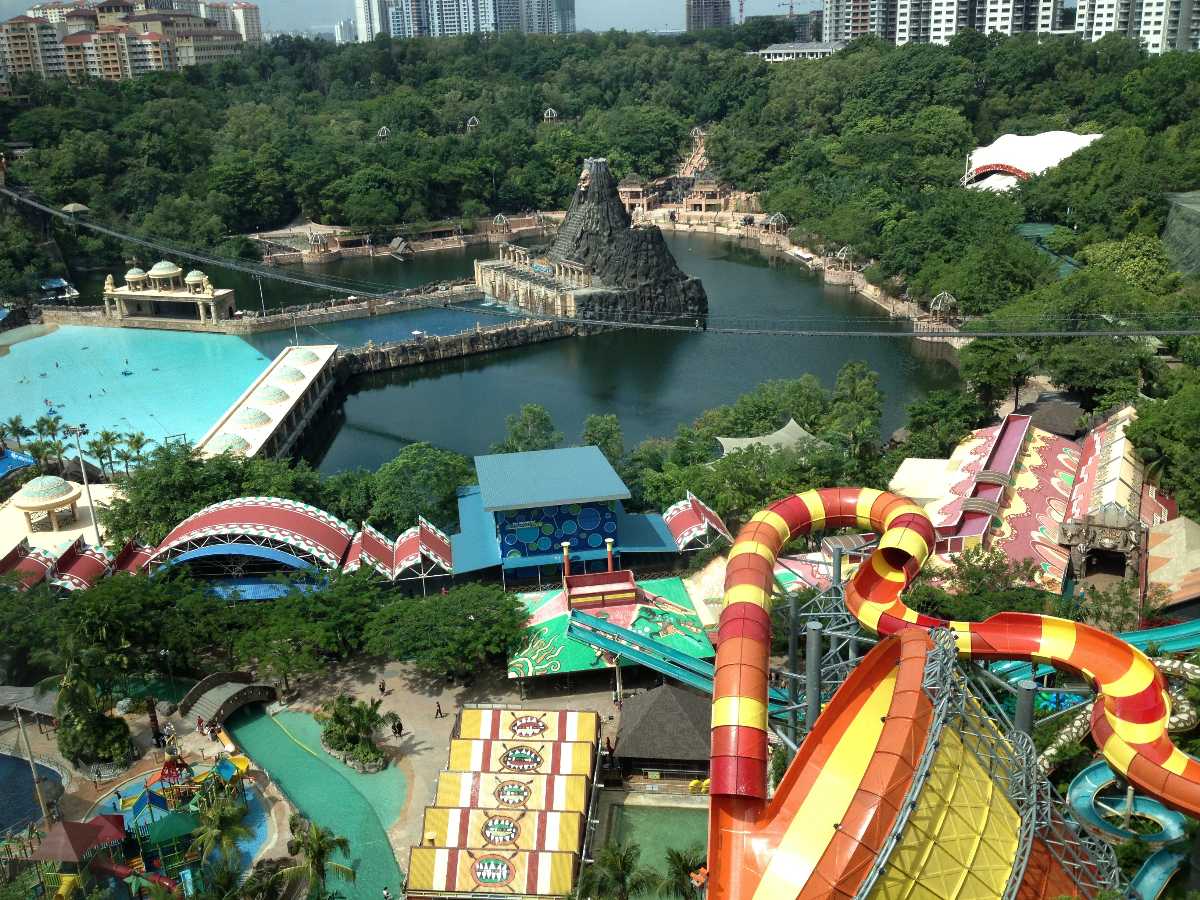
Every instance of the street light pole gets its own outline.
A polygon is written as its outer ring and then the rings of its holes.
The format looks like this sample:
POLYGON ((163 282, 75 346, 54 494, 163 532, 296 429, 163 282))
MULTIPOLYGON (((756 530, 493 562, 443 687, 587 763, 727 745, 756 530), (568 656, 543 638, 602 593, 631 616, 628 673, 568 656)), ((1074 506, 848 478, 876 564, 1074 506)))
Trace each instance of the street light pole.
POLYGON ((37 800, 44 821, 50 822, 50 813, 42 791, 41 781, 21 714, 21 710, 18 706, 15 710, 18 726, 28 759, 33 780, 37 800))
POLYGON ((82 452, 80 438, 88 433, 87 425, 82 423, 77 426, 67 426, 64 431, 75 438, 81 474, 88 502, 90 514, 95 535, 97 549, 102 548, 103 544, 99 529, 97 511, 90 490, 90 485, 82 452))

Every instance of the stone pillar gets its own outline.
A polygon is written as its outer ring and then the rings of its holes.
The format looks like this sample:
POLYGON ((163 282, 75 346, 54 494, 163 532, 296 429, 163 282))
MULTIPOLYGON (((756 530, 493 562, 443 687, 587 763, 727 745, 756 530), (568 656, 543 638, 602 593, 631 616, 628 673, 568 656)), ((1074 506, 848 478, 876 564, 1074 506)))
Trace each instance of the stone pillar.
POLYGON ((197 302, 198 320, 201 324, 205 324, 205 310, 203 302, 197 302))

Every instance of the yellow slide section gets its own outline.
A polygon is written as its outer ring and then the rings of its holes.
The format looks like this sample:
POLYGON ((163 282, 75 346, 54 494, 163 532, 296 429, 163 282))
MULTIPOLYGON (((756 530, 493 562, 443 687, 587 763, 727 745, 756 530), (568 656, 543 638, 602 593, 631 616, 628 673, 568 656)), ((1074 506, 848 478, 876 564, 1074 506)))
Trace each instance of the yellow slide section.
POLYGON ((930 773, 900 840, 869 897, 879 900, 934 900, 993 900, 1002 896, 1011 874, 1019 839, 1020 817, 974 753, 967 749, 954 729, 945 729, 930 773))
POLYGON ((861 784, 882 733, 884 719, 890 707, 896 683, 895 670, 875 686, 865 705, 843 733, 836 747, 818 775, 800 808, 791 821, 770 861, 754 896, 756 900, 795 896, 796 885, 807 882, 827 848, 861 784))

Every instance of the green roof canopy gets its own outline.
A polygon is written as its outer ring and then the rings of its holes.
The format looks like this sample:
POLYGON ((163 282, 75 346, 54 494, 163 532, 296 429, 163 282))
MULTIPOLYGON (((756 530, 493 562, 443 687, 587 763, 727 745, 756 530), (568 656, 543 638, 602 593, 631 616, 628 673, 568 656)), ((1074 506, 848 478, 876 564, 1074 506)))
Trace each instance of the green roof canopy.
POLYGON ((150 843, 156 845, 163 845, 192 834, 200 825, 199 816, 194 813, 182 811, 175 811, 155 820, 149 825, 145 833, 145 839, 150 843))

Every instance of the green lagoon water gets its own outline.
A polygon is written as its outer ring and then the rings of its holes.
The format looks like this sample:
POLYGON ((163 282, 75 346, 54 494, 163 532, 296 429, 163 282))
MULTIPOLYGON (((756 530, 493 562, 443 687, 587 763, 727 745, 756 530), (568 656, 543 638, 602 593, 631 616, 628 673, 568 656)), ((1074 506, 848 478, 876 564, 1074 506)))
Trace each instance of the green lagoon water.
POLYGON ((331 758, 319 745, 320 726, 310 715, 286 711, 273 718, 257 707, 246 707, 233 716, 227 726, 238 745, 277 784, 300 813, 350 840, 351 858, 338 860, 355 868, 357 878, 353 885, 331 879, 329 887, 350 898, 379 898, 385 886, 397 897, 403 875, 387 837, 387 828, 399 817, 409 788, 399 768, 391 766, 376 775, 362 775, 331 758))

